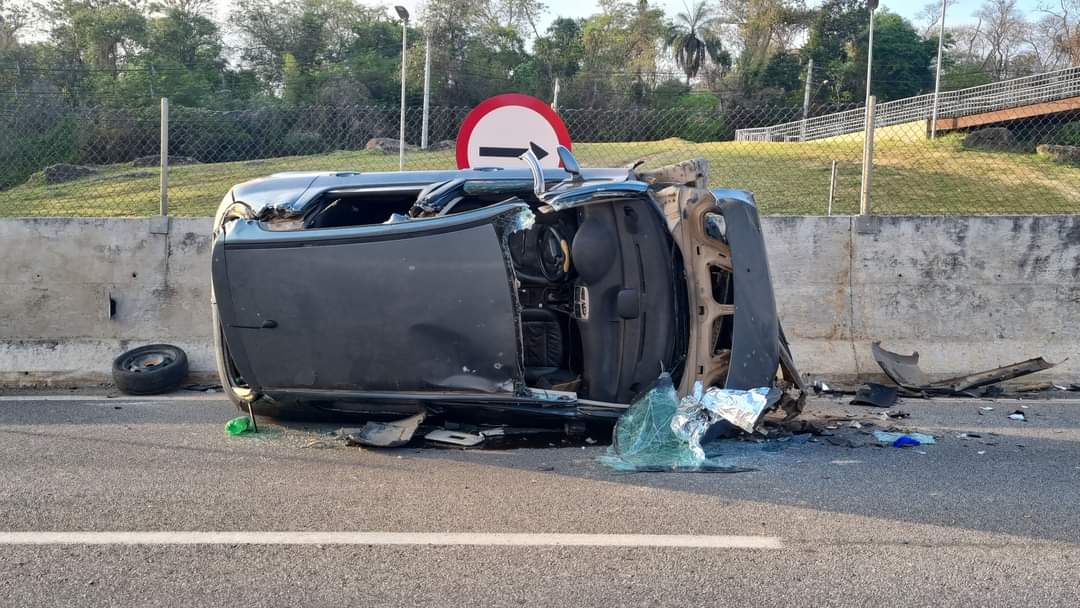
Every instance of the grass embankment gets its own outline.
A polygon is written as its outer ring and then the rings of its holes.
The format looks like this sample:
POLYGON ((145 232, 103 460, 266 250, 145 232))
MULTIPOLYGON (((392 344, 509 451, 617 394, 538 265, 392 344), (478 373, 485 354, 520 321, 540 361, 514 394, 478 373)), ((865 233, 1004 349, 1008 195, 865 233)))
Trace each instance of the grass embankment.
MULTIPOLYGON (((899 214, 1080 213, 1080 168, 1060 165, 1027 153, 969 151, 961 148, 959 136, 948 135, 933 142, 882 129, 876 145, 873 199, 875 212, 899 214)), ((862 149, 861 138, 846 137, 805 143, 714 142, 700 144, 679 140, 615 143, 578 143, 573 148, 582 166, 624 166, 641 159, 651 168, 700 155, 711 161, 711 185, 753 190, 765 214, 825 214, 828 197, 831 161, 839 161, 833 212, 841 214, 858 212, 862 149)), ((136 216, 157 213, 159 179, 156 169, 116 165, 99 168, 99 174, 66 183, 45 185, 38 175, 24 184, 0 193, 0 216, 136 216)), ((171 213, 181 216, 210 216, 226 191, 238 182, 280 171, 314 170, 396 171, 398 156, 369 151, 342 151, 329 154, 171 167, 169 196, 171 213)), ((408 153, 406 169, 453 169, 453 151, 408 153)))

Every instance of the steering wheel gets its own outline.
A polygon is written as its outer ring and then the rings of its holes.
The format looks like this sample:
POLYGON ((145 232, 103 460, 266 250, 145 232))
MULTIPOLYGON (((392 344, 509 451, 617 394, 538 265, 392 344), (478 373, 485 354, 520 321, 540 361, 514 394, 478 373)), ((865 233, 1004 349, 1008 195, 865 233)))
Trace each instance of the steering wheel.
POLYGON ((537 242, 539 251, 538 259, 541 272, 546 280, 552 282, 560 282, 567 278, 570 268, 570 259, 569 246, 567 242, 553 225, 542 225, 539 230, 537 242))

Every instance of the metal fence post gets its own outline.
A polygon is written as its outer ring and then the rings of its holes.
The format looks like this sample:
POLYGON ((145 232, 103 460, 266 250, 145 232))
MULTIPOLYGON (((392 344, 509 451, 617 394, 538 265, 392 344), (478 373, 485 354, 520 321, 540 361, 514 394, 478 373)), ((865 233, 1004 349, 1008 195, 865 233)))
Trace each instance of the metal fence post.
POLYGON ((835 191, 837 175, 837 168, 838 164, 836 160, 831 160, 831 169, 829 190, 827 211, 827 215, 831 216, 832 209, 835 195, 835 191))
POLYGON ((802 118, 800 129, 800 141, 805 142, 806 140, 807 124, 810 102, 812 83, 813 77, 814 61, 812 57, 808 61, 803 105, 802 118))
POLYGON ((431 53, 431 36, 429 28, 425 27, 425 57, 424 80, 423 98, 422 121, 421 149, 427 150, 429 146, 429 115, 430 93, 431 53))
POLYGON ((876 96, 869 96, 865 112, 866 118, 864 129, 864 144, 862 174, 860 197, 860 215, 869 215, 871 211, 871 187, 873 163, 876 96))
POLYGON ((169 144, 168 138, 169 134, 169 122, 168 99, 163 97, 160 101, 160 176, 159 193, 160 215, 164 216, 168 216, 168 166, 169 144))

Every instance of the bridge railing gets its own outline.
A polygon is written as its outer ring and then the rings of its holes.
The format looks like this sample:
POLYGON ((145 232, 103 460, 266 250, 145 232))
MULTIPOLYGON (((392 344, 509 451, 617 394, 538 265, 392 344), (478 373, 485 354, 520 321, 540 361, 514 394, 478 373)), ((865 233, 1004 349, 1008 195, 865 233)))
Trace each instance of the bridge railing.
MULTIPOLYGON (((1080 66, 942 93, 939 99, 938 117, 956 117, 1029 105, 1080 96, 1080 66)), ((766 127, 736 130, 736 141, 806 141, 838 136, 862 131, 865 123, 865 107, 766 127)), ((925 94, 878 104, 876 109, 875 128, 931 119, 933 111, 934 94, 925 94)))

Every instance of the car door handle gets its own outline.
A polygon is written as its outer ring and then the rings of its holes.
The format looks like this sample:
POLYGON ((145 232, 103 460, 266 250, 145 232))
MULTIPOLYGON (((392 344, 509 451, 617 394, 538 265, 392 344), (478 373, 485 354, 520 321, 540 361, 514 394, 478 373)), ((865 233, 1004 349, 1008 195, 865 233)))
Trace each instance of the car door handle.
POLYGON ((257 326, 251 325, 252 326, 244 325, 232 325, 233 328, 250 329, 271 329, 275 328, 279 325, 275 320, 267 320, 263 321, 261 325, 257 326))

